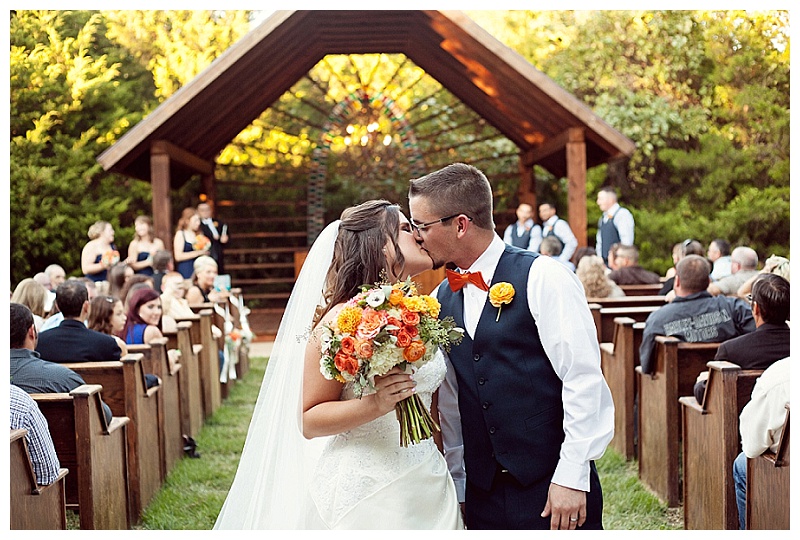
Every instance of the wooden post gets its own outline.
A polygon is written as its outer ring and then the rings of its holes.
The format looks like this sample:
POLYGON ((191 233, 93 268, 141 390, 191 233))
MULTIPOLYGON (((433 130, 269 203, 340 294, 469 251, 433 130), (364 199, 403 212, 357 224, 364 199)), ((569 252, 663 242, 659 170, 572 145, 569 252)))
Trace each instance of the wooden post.
POLYGON ((216 186, 216 179, 213 171, 209 174, 204 174, 202 177, 202 188, 203 192, 206 196, 206 200, 205 202, 209 204, 211 208, 212 214, 216 216, 216 205, 217 201, 216 186))
POLYGON ((165 152, 159 151, 154 148, 151 152, 151 180, 153 197, 152 201, 153 223, 155 236, 162 239, 167 247, 171 252, 172 244, 172 211, 170 195, 170 156, 165 152))
POLYGON ((520 204, 525 203, 530 204, 534 211, 534 215, 537 215, 537 207, 536 184, 533 168, 533 164, 526 163, 525 157, 521 155, 519 160, 520 176, 520 180, 518 190, 518 200, 520 204))
POLYGON ((568 222, 578 241, 578 247, 586 247, 588 242, 587 231, 586 177, 587 173, 586 145, 582 128, 570 128, 566 148, 566 156, 568 187, 568 222))

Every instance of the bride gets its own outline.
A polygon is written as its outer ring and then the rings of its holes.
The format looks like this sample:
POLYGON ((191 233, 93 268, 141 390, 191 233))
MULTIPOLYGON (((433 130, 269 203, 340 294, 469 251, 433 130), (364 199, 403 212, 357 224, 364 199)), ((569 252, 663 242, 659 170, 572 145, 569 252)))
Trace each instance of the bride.
POLYGON ((235 477, 214 529, 463 529, 455 488, 440 450, 440 441, 431 438, 403 449, 399 443, 399 424, 394 412, 395 404, 416 392, 437 418, 435 391, 444 379, 446 368, 441 352, 411 377, 395 369, 375 380, 375 390, 355 400, 351 385, 325 379, 320 371, 320 343, 317 326, 334 318, 343 304, 359 291, 359 285, 379 282, 383 270, 393 282, 432 268, 432 261, 415 241, 409 222, 397 206, 385 201, 369 201, 343 211, 341 219, 327 226, 312 246, 283 315, 235 477))

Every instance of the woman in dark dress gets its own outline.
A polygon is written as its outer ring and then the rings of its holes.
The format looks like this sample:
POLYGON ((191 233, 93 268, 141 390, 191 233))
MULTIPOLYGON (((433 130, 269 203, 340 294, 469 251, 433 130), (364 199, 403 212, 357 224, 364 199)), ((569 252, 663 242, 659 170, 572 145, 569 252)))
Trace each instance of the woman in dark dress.
POLYGON ((157 251, 166 249, 164 243, 160 238, 156 238, 153 231, 152 222, 149 216, 141 215, 135 219, 134 224, 135 231, 134 238, 131 242, 128 248, 128 257, 126 261, 129 266, 133 269, 135 273, 149 276, 153 275, 153 259, 152 255, 157 251))
POLYGON ((183 210, 180 220, 178 222, 173 244, 173 254, 174 260, 177 264, 176 270, 186 279, 191 279, 193 272, 193 266, 194 260, 203 255, 207 255, 210 251, 211 243, 208 239, 199 232, 201 223, 199 216, 194 208, 187 208, 183 210))

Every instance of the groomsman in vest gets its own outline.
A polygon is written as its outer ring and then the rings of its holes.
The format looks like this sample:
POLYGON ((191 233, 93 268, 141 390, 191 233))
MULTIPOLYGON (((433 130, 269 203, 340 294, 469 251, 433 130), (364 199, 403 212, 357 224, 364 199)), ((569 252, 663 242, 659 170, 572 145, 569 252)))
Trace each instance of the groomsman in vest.
POLYGON ((557 258, 564 264, 568 266, 574 253, 578 246, 578 242, 569 225, 566 221, 558 216, 555 204, 546 202, 539 205, 539 216, 542 221, 542 233, 543 239, 550 236, 553 236, 558 239, 562 247, 560 255, 557 258))
POLYGON ((217 262, 218 270, 218 274, 223 274, 224 270, 223 265, 224 245, 228 243, 229 238, 227 234, 227 225, 216 220, 212 216, 211 206, 206 203, 200 203, 197 208, 198 215, 201 219, 201 232, 211 240, 211 247, 209 255, 217 262))
POLYGON ((598 222, 598 230, 596 238, 596 251, 608 265, 608 251, 610 246, 615 243, 630 245, 634 245, 634 219, 630 211, 618 205, 616 190, 612 187, 603 187, 598 193, 596 202, 603 214, 598 222))
POLYGON ((439 391, 439 406, 445 455, 464 507, 467 529, 602 529, 602 492, 594 461, 601 457, 614 434, 613 402, 600 368, 600 356, 595 327, 580 283, 575 274, 554 259, 505 244, 494 231, 491 186, 483 173, 470 165, 456 163, 410 182, 409 198, 411 221, 415 236, 434 261, 434 269, 447 265, 447 278, 434 293, 441 304, 440 317, 453 317, 457 325, 465 329, 463 341, 449 350, 447 376, 439 391))
POLYGON ((542 237, 542 228, 533 221, 533 208, 528 203, 521 203, 516 210, 517 221, 508 226, 505 231, 503 240, 507 244, 534 252, 538 252, 542 237))

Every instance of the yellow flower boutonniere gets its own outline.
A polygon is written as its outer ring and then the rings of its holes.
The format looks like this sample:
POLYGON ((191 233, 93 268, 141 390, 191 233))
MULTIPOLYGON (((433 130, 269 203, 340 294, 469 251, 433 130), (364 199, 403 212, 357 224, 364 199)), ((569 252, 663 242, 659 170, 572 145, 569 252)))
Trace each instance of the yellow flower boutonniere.
POLYGON ((515 292, 514 288, 510 283, 504 282, 500 282, 493 285, 492 286, 489 291, 489 301, 493 306, 498 308, 498 314, 497 312, 496 322, 498 322, 503 304, 509 304, 513 299, 515 292))

